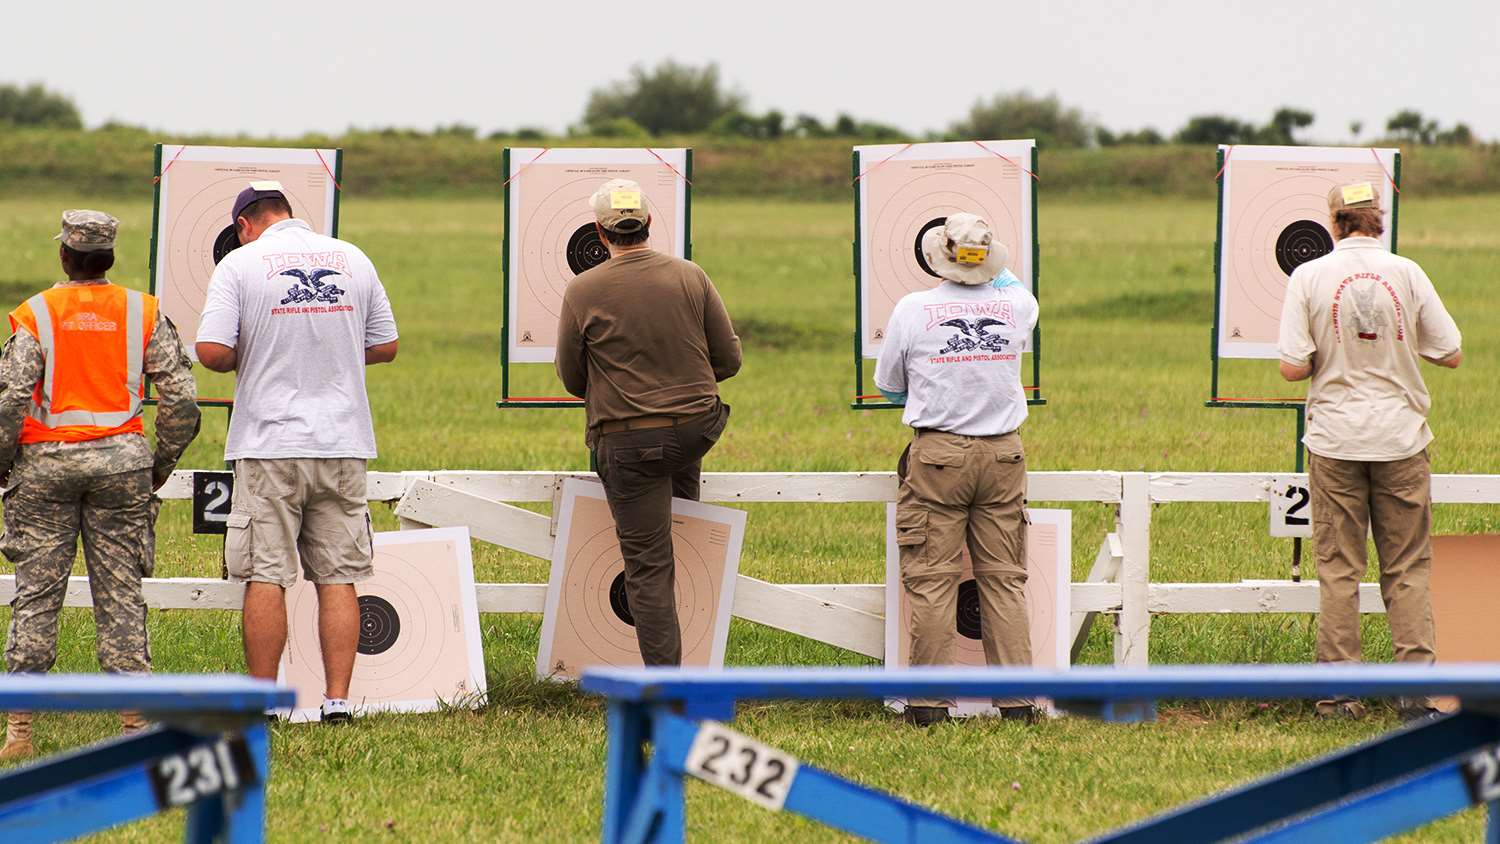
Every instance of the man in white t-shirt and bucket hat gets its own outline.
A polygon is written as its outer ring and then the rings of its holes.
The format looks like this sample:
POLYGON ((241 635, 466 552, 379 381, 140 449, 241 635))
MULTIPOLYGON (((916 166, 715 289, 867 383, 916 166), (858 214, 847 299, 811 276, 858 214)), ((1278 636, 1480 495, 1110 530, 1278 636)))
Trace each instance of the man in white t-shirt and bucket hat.
MULTIPOLYGON (((1428 586, 1432 557, 1429 443, 1434 438, 1426 419, 1431 401, 1419 368, 1422 360, 1450 369, 1462 362, 1461 335, 1427 275, 1414 261, 1392 254, 1379 240, 1385 229, 1379 185, 1359 183, 1333 187, 1329 195, 1330 225, 1336 244, 1331 253, 1298 266, 1289 278, 1279 330, 1280 373, 1290 382, 1311 378, 1306 403, 1306 435, 1312 503, 1313 543, 1321 594, 1315 656, 1320 663, 1356 663, 1362 658, 1358 588, 1366 570, 1367 531, 1373 533, 1381 570, 1380 584, 1397 661, 1423 664, 1434 661, 1435 636, 1428 586)), ((1341 698, 1318 701, 1318 715, 1360 717, 1364 709, 1357 701, 1341 698)), ((1430 700, 1413 698, 1399 701, 1400 715, 1411 719, 1436 712, 1430 700)))
MULTIPOLYGON (((970 554, 980 602, 981 640, 989 665, 1029 666, 1032 662, 1026 597, 1026 465, 1019 429, 1028 412, 1020 375, 1021 354, 1038 318, 1038 302, 1006 268, 1007 249, 995 239, 989 222, 972 213, 955 213, 924 235, 921 247, 930 268, 945 280, 935 288, 905 296, 893 311, 877 363, 874 383, 888 398, 905 406, 903 420, 915 433, 900 461, 896 523, 902 583, 911 612, 910 665, 950 665, 954 661, 957 604, 964 549, 970 554)), ((913 700, 907 705, 907 719, 920 727, 948 719, 953 700, 913 700)), ((1037 713, 1029 700, 995 700, 1003 717, 1033 721, 1037 713)))

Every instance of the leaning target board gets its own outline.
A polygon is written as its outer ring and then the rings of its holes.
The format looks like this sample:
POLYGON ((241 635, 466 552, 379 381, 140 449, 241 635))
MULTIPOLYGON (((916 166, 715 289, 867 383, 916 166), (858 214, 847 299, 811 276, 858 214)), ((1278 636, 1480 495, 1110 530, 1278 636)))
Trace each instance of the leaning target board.
POLYGON ((922 256, 921 241, 927 230, 942 225, 949 214, 964 211, 978 214, 991 223, 997 241, 1005 246, 1010 257, 1008 267, 1035 295, 1038 257, 1035 211, 1036 177, 1036 146, 1034 140, 1012 140, 865 146, 854 147, 856 239, 856 319, 860 357, 877 358, 884 332, 896 303, 906 294, 932 288, 941 282, 922 256))
MULTIPOLYGON (((546 679, 577 679, 586 667, 639 667, 642 663, 624 581, 624 566, 611 513, 601 483, 571 478, 564 482, 557 518, 557 531, 537 661, 537 676, 546 679)), ((676 498, 672 499, 672 534, 675 562, 675 592, 684 666, 722 668, 746 517, 743 511, 676 498)))
MULTIPOLYGON (((1071 510, 1027 509, 1029 520, 1026 554, 1027 574, 1026 594, 1033 668, 1066 669, 1070 665, 1069 642, 1071 563, 1071 510)), ((890 503, 887 508, 886 644, 887 668, 906 668, 909 664, 910 638, 910 610, 900 574, 899 550, 896 540, 896 505, 890 503)), ((955 665, 981 667, 987 665, 981 638, 980 599, 968 550, 961 552, 962 563, 954 628, 956 638, 955 665)), ((953 713, 962 717, 996 712, 989 700, 960 699, 953 713)), ((893 708, 904 708, 904 701, 892 701, 893 708)))
MULTIPOLYGON (((476 706, 483 700, 486 684, 468 528, 439 528, 374 534, 374 577, 356 585, 359 605, 359 639, 349 699, 357 716, 373 712, 429 712, 444 706, 476 706)), ((297 703, 291 717, 295 721, 318 720, 325 679, 318 636, 317 595, 314 585, 302 580, 285 592, 290 621, 287 643, 281 662, 278 681, 297 690, 297 703)))
POLYGON ((1220 146, 1219 223, 1215 261, 1216 281, 1215 358, 1276 359, 1279 325, 1286 287, 1292 271, 1303 263, 1329 253, 1335 245, 1328 226, 1328 193, 1337 186, 1363 182, 1376 186, 1384 199, 1385 233, 1381 239, 1388 248, 1395 249, 1397 213, 1399 198, 1400 152, 1393 149, 1254 146, 1220 146))
POLYGON ((565 287, 576 275, 608 260, 609 254, 597 231, 589 199, 602 184, 613 179, 629 179, 641 185, 643 201, 651 219, 649 246, 657 251, 683 258, 690 257, 690 209, 691 149, 510 148, 503 152, 505 207, 504 254, 504 363, 553 362, 557 327, 565 287))
POLYGON ((172 320, 191 355, 209 282, 217 263, 239 245, 231 215, 235 197, 253 181, 278 181, 295 215, 320 233, 335 237, 337 232, 342 155, 339 149, 293 149, 157 145, 155 203, 150 263, 151 293, 160 297, 162 313, 172 320))

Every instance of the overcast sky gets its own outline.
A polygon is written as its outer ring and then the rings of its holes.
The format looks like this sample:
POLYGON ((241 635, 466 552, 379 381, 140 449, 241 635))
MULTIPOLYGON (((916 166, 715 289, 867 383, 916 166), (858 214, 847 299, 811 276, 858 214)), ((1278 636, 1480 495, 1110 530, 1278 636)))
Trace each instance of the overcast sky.
POLYGON ((1192 114, 1220 112, 1261 122, 1281 104, 1307 108, 1318 116, 1310 136, 1327 142, 1348 140, 1350 121, 1363 121, 1366 137, 1399 108, 1414 107, 1445 125, 1464 120, 1484 138, 1500 138, 1500 0, 1162 0, 1130 3, 1071 0, 846 3, 768 0, 753 3, 670 0, 453 3, 370 0, 359 3, 158 0, 154 3, 9 0, 0 23, 0 82, 40 81, 75 98, 90 126, 112 118, 177 132, 244 132, 261 136, 391 125, 425 128, 459 121, 489 130, 526 125, 561 130, 578 119, 591 88, 623 76, 632 64, 672 58, 689 63, 717 62, 726 80, 749 95, 751 107, 831 117, 840 111, 918 131, 945 127, 981 96, 1020 89, 1055 94, 1109 128, 1175 130, 1192 114))

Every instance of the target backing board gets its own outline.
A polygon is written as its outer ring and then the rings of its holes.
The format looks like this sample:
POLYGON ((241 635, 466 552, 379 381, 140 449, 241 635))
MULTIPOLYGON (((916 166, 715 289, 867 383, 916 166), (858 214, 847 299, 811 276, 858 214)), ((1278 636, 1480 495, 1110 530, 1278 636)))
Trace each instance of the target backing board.
MULTIPOLYGON (((1028 578, 1025 591, 1030 625, 1033 668, 1068 669, 1070 661, 1071 510, 1028 509, 1027 558, 1028 578)), ((903 669, 909 665, 910 635, 909 606, 900 575, 899 554, 895 534, 895 503, 887 507, 886 667, 903 669)), ((955 665, 981 667, 987 664, 979 634, 980 624, 978 594, 968 550, 961 553, 962 567, 955 624, 955 665)), ((989 699, 958 699, 954 715, 965 716, 996 713, 989 699)), ((905 702, 895 701, 892 706, 900 709, 905 702)))
POLYGON ((919 245, 926 230, 941 225, 948 215, 962 211, 976 213, 991 223, 997 241, 1005 245, 1009 253, 1008 269, 1036 294, 1035 178, 1034 140, 990 141, 855 146, 857 320, 860 349, 864 358, 876 358, 895 304, 908 293, 930 289, 943 281, 927 267, 919 245))
POLYGON ((1251 146, 1220 146, 1220 155, 1225 157, 1220 185, 1220 223, 1217 255, 1216 348, 1219 358, 1278 359, 1277 345, 1282 305, 1290 274, 1297 266, 1332 251, 1334 242, 1329 230, 1328 193, 1335 186, 1368 181, 1380 191, 1385 211, 1385 246, 1394 247, 1397 195, 1391 188, 1391 179, 1399 180, 1399 150, 1392 149, 1251 146))
POLYGON ((272 180, 280 182, 294 214, 322 235, 337 236, 338 194, 334 180, 341 177, 341 150, 291 149, 158 145, 156 167, 160 177, 156 186, 151 255, 151 293, 160 297, 162 312, 173 321, 189 354, 195 356, 194 345, 209 282, 218 261, 239 245, 230 216, 236 196, 253 181, 272 180))
POLYGON ((505 194, 505 346, 508 362, 553 362, 557 328, 564 289, 576 275, 608 260, 609 255, 596 230, 589 199, 603 183, 612 179, 630 179, 640 184, 651 219, 649 245, 653 250, 683 258, 689 258, 691 151, 686 149, 512 148, 504 152, 505 194))
MULTIPOLYGON (((564 484, 557 520, 557 533, 537 662, 537 674, 544 679, 576 680, 586 667, 639 667, 643 665, 624 585, 624 567, 613 520, 601 483, 569 478, 564 484)), ((677 498, 672 499, 672 532, 675 561, 675 593, 682 644, 683 666, 722 668, 746 519, 746 512, 677 498)))
MULTIPOLYGON (((443 705, 476 705, 483 700, 486 684, 468 528, 438 528, 374 534, 374 577, 356 585, 360 611, 360 635, 349 698, 357 716, 373 712, 429 712, 443 705)), ((297 699, 292 721, 318 720, 325 681, 317 629, 317 597, 314 585, 302 579, 285 593, 289 618, 287 646, 281 661, 278 682, 295 688, 297 699)))

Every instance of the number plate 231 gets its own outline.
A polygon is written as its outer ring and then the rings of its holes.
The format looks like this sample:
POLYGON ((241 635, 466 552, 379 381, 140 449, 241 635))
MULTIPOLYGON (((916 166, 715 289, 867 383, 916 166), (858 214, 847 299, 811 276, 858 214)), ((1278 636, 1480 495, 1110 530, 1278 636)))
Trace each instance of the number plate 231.
POLYGON ((227 790, 231 791, 257 782, 257 773, 243 737, 235 736, 210 744, 200 745, 184 752, 167 755, 157 760, 146 769, 159 806, 163 808, 180 807, 227 790))
POLYGON ((727 728, 717 722, 705 721, 700 727, 687 756, 685 768, 688 773, 773 811, 779 811, 783 808, 799 767, 798 761, 789 755, 727 728))

